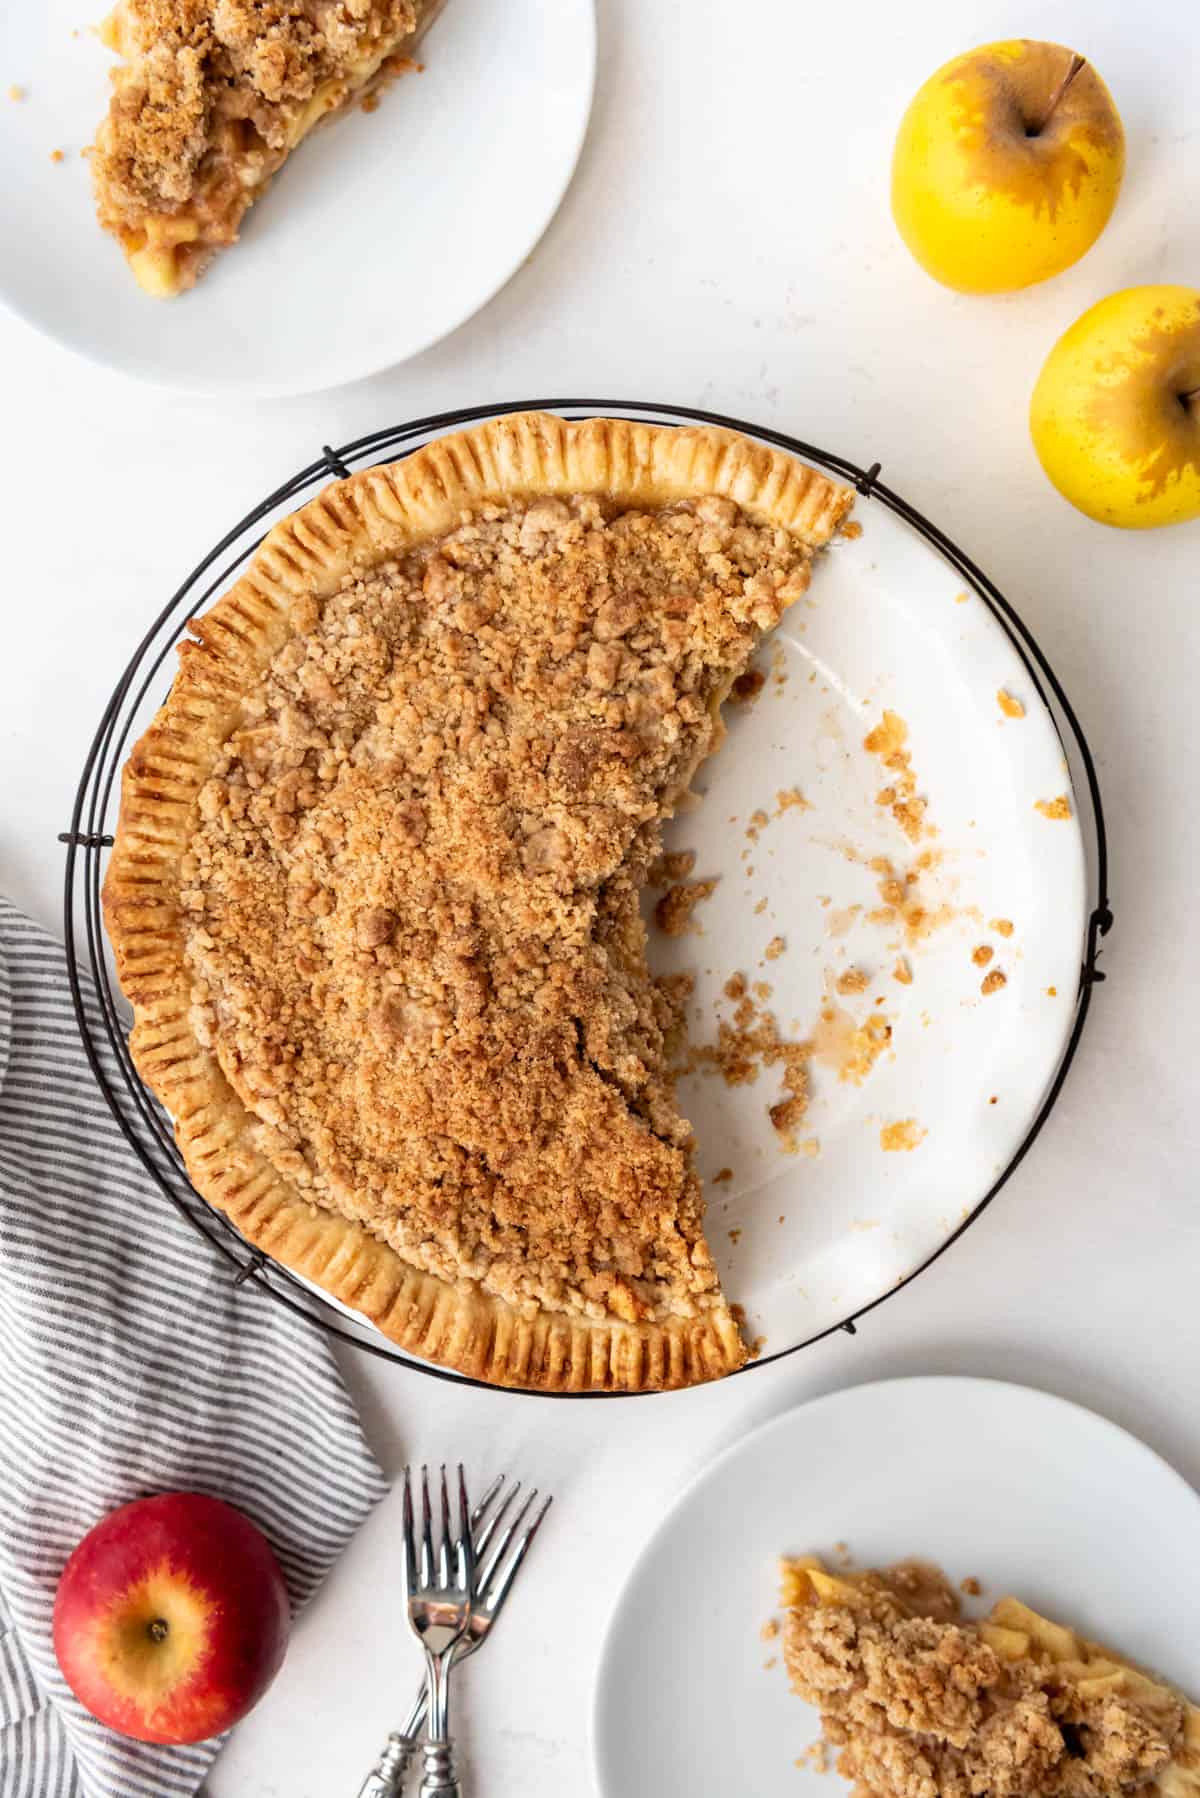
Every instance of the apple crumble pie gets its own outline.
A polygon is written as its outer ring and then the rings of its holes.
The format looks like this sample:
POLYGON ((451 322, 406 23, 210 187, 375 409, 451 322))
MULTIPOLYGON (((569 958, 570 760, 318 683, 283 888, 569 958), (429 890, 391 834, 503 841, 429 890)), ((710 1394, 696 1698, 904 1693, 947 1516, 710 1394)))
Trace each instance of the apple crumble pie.
POLYGON ((242 218, 295 147, 321 121, 372 94, 391 76, 412 65, 407 58, 442 0, 121 0, 102 28, 103 41, 123 59, 113 72, 114 95, 91 156, 100 223, 118 238, 139 284, 153 296, 173 296, 191 287, 216 251, 236 241, 242 218))
POLYGON ((822 1730, 857 1798, 1119 1798, 1133 1793, 1179 1798, 1200 1794, 1200 1713, 1185 1697, 1113 1652, 1040 1615, 1012 1597, 1003 1598, 978 1622, 963 1619, 958 1594, 939 1569, 911 1561, 883 1571, 831 1573, 814 1557, 783 1562, 784 1656, 793 1689, 821 1711, 822 1730))
POLYGON ((638 896, 662 851, 661 828, 721 733, 719 707, 761 639, 808 583, 812 558, 848 510, 850 496, 788 458, 728 434, 527 415, 498 421, 337 485, 271 534, 245 578, 193 630, 172 695, 126 769, 120 829, 104 896, 122 981, 138 1013, 132 1047, 141 1073, 172 1111, 192 1180, 257 1243, 367 1314, 404 1346, 488 1379, 552 1387, 673 1386, 727 1372, 746 1356, 706 1245, 690 1127, 677 1109, 668 1068, 682 1008, 678 983, 650 978, 638 896))

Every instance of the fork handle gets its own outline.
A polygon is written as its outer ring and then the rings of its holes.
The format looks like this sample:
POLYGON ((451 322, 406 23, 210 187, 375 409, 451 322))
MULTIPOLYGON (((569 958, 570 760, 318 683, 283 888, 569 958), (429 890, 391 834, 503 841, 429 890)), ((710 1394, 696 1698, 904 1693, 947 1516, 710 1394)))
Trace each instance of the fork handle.
POLYGON ((368 1776, 360 1790, 359 1798, 400 1798, 413 1755, 418 1745, 415 1736, 407 1736, 398 1732, 391 1732, 374 1770, 368 1776))
POLYGON ((454 1764, 452 1738, 447 1737, 434 1741, 426 1740, 423 1746, 424 1760, 424 1772, 420 1789, 420 1798, 462 1798, 461 1786, 457 1777, 454 1764))

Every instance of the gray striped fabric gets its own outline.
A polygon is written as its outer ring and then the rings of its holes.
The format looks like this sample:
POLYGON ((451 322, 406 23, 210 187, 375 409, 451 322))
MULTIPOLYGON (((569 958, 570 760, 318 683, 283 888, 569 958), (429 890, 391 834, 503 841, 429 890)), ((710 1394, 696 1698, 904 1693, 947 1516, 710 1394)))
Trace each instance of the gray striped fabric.
POLYGON ((310 1596, 385 1486, 328 1348, 302 1321, 249 1287, 234 1291, 228 1264, 181 1219, 135 1162, 93 1080, 79 1043, 60 945, 0 898, 0 1798, 169 1798, 198 1791, 219 1743, 168 1749, 133 1743, 108 1731, 85 1712, 65 1687, 53 1654, 50 1618, 58 1576, 76 1541, 108 1510, 141 1494, 190 1488, 223 1497, 257 1520, 278 1552, 296 1609, 310 1596))

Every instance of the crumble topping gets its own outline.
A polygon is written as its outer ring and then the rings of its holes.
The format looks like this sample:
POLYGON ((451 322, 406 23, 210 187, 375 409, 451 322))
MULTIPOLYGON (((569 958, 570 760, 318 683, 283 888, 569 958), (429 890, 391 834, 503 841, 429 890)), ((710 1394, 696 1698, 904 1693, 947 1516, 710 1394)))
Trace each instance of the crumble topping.
POLYGON ((773 1012, 762 1008, 772 991, 767 982, 754 982, 753 989, 742 971, 730 976, 723 986, 724 997, 734 1004, 732 1019, 718 1017, 716 1042, 703 1044, 688 1043, 679 1072, 718 1072, 728 1087, 755 1084, 761 1067, 781 1067, 783 1096, 767 1107, 768 1116, 786 1152, 797 1153, 799 1146, 793 1133, 808 1109, 808 1063, 812 1046, 783 1037, 773 1012))
POLYGON ((837 1770, 852 1783, 854 1798, 1113 1798, 1168 1790, 1160 1774, 1180 1772, 1179 1792, 1194 1789, 1199 1717, 1176 1693, 1060 1625, 1050 1623, 1013 1599, 1003 1599, 978 1623, 962 1620, 958 1595, 940 1571, 917 1562, 883 1571, 829 1574, 816 1559, 784 1563, 784 1658, 794 1691, 820 1708, 824 1740, 838 1752, 837 1770))
POLYGON ((307 125, 310 108, 333 110, 370 77, 385 57, 410 40, 430 7, 421 0, 121 0, 105 29, 106 41, 126 59, 116 68, 109 115, 99 134, 92 162, 101 222, 132 249, 144 221, 191 209, 209 246, 234 240, 243 213, 307 125))
POLYGON ((648 872, 647 885, 653 888, 661 888, 687 879, 694 870, 696 859, 695 851, 665 852, 654 859, 648 872))
POLYGON ((1055 821, 1069 820, 1072 816, 1072 810, 1070 802, 1066 795, 1061 795, 1051 800, 1043 799, 1036 801, 1034 809, 1046 818, 1055 821))
POLYGON ((876 804, 888 810, 910 841, 916 843, 926 831, 926 800, 917 794, 917 780, 906 745, 909 735, 907 724, 895 712, 885 709, 880 723, 863 738, 863 748, 879 757, 885 767, 895 778, 876 794, 876 804))
POLYGON ((682 881, 670 886, 656 905, 654 915, 656 927, 669 937, 676 938, 686 934, 692 926, 692 915, 696 906, 711 897, 718 884, 716 877, 692 882, 682 881))
POLYGON ((908 1152, 917 1148, 927 1135, 927 1131, 911 1118, 907 1118, 881 1127, 879 1135, 880 1145, 885 1152, 908 1152))
POLYGON ((254 1118, 257 1148, 312 1203, 357 1220, 419 1267, 453 1280, 466 1275, 505 1299, 598 1316, 692 1315, 722 1301, 701 1228, 702 1205, 689 1128, 675 1104, 666 1066, 680 1034, 687 979, 650 979, 638 893, 661 850, 660 829, 717 734, 716 709, 761 636, 808 584, 810 552, 785 532, 748 523, 731 502, 710 498, 656 512, 614 512, 591 498, 486 508, 441 540, 344 582, 328 601, 300 603, 297 631, 244 701, 243 717, 201 792, 181 890, 195 1029, 254 1118))
POLYGON ((836 977, 835 990, 842 996, 861 994, 867 990, 869 984, 869 978, 863 969, 853 966, 846 969, 836 977))

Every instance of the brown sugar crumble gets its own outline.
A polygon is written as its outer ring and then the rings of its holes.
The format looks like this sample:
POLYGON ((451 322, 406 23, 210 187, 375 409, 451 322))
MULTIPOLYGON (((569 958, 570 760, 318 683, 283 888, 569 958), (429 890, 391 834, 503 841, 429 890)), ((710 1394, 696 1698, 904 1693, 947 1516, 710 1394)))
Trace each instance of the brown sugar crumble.
POLYGON ((891 1024, 883 1011, 872 1012, 862 1023, 828 997, 822 1004, 807 1047, 813 1059, 833 1069, 841 1082, 862 1086, 883 1053, 889 1048, 892 1038, 891 1024))
POLYGON ((1008 719, 1020 719, 1025 717, 1026 709, 1023 703, 1017 698, 1002 688, 997 691, 996 698, 1000 710, 1008 719))
POLYGON ((751 814, 745 834, 752 842, 757 841, 762 831, 770 821, 768 813, 763 808, 756 808, 751 814))
MULTIPOLYGON (((350 1216, 418 1268, 455 1283, 465 1277, 509 1303, 593 1318, 701 1317, 721 1301, 716 1271, 702 1239, 702 1190, 670 1074, 688 982, 651 979, 639 902, 647 871, 661 852, 661 822, 713 741, 715 700, 809 577, 809 552, 785 534, 751 524, 726 500, 705 499, 655 512, 616 509, 589 497, 484 506, 443 537, 362 573, 348 572, 328 598, 295 600, 295 629, 244 696, 238 720, 200 791, 177 894, 191 991, 190 1029, 220 1061, 252 1122, 254 1152, 320 1215, 350 1216)), ((771 1030, 772 1055, 786 1066, 792 1051, 771 1030)))
POLYGON ((733 1170, 729 1167, 723 1167, 713 1176, 710 1183, 714 1186, 732 1181, 733 1177, 733 1170))
POLYGON ((870 1572, 830 1571, 814 1557, 784 1563, 783 1658, 793 1691, 821 1711, 822 1736, 855 1798, 1122 1798, 1138 1793, 1190 1790, 1189 1766, 1200 1729, 1200 1714, 1183 1696, 1108 1650, 1006 1596, 979 1622, 963 1618, 960 1598, 940 1570, 918 1562, 870 1572))
POLYGON ((652 888, 662 888, 684 880, 693 872, 696 861, 695 851, 686 851, 665 852, 656 857, 650 866, 647 877, 647 885, 652 888))
POLYGON ((835 981, 835 990, 842 996, 859 994, 865 991, 869 984, 869 978, 864 971, 856 967, 852 967, 843 971, 835 981))
POLYGON ((781 1033, 773 1013, 761 1008, 771 990, 767 982, 755 982, 753 994, 745 974, 738 972, 726 979, 722 994, 735 1006, 732 1019, 718 1017, 715 1043, 688 1043, 679 1072, 717 1072, 730 1087, 755 1084, 761 1068, 782 1068, 783 1097, 768 1107, 768 1116, 787 1153, 799 1152, 793 1132, 805 1114, 808 1100, 807 1067, 809 1044, 788 1040, 781 1033))
POLYGON ((979 966, 985 966, 992 960, 994 953, 992 946, 987 944, 981 944, 972 951, 972 961, 979 966))
POLYGON ((1034 809, 1047 819, 1056 821, 1069 820, 1073 815, 1070 801, 1066 795, 1061 795, 1051 800, 1039 800, 1035 802, 1034 809))
POLYGON ((26 90, 20 86, 15 84, 8 87, 7 96, 10 101, 16 103, 23 101, 26 97, 26 90))
POLYGON ((893 971, 893 979, 897 982, 904 985, 911 985, 913 981, 913 975, 911 964, 904 958, 898 960, 893 971))
POLYGON ((926 800, 916 794, 917 782, 906 745, 908 738, 908 726, 895 712, 885 709, 881 722, 863 738, 863 748, 880 758, 884 767, 894 775, 893 780, 876 795, 876 804, 888 810, 910 841, 916 843, 926 832, 926 800))
POLYGON ((1053 997, 1057 996, 1057 987, 1053 985, 1047 987, 1046 992, 1047 996, 1053 997))
POLYGON ((777 792, 776 797, 777 811, 776 815, 780 816, 792 809, 804 811, 812 809, 810 804, 797 786, 777 792))
POLYGON ((902 930, 906 941, 912 946, 928 937, 934 930, 951 921, 955 915, 953 908, 944 901, 932 906, 922 897, 921 878, 935 869, 939 858, 933 850, 927 849, 919 854, 907 870, 901 871, 886 857, 872 857, 868 865, 879 877, 878 891, 883 904, 865 914, 869 923, 902 930))
POLYGON ((780 935, 776 935, 767 944, 764 952, 766 960, 771 961, 776 960, 786 952, 786 940, 780 935))
POLYGON ((1003 971, 997 968, 988 973, 981 983, 980 990, 983 995, 988 995, 1003 988, 1007 983, 1007 976, 1003 971))
POLYGON ((60 148, 55 148, 50 152, 49 159, 54 165, 62 164, 65 160, 65 152, 60 148))
POLYGON ((1014 931, 1014 925, 1012 921, 1006 918, 995 918, 990 921, 989 928, 1005 938, 1010 938, 1014 931))
POLYGON ((765 1621, 760 1630, 760 1639, 764 1641, 771 1641, 777 1639, 781 1630, 781 1625, 778 1617, 772 1616, 765 1621))
POLYGON ((909 1152, 916 1149, 928 1134, 926 1130, 920 1127, 914 1119, 909 1118, 894 1122, 881 1128, 879 1135, 880 1145, 885 1152, 909 1152))
POLYGON ((697 905, 710 898, 719 883, 717 877, 693 882, 680 882, 670 887, 655 906, 654 917, 657 928, 671 938, 681 937, 693 928, 693 913, 697 905))
POLYGON ((974 1597, 982 1594, 983 1586, 979 1579, 973 1576, 969 1576, 960 1581, 959 1589, 965 1595, 974 1597))

